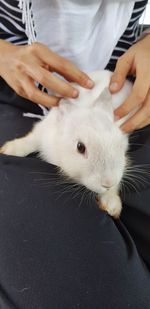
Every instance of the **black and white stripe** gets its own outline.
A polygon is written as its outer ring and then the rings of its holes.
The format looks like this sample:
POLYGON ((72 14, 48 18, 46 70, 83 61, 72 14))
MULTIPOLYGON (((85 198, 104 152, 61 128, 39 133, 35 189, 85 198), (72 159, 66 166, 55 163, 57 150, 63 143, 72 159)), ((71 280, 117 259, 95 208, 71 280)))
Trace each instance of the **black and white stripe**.
POLYGON ((139 24, 139 20, 146 7, 148 0, 143 0, 135 3, 132 15, 129 23, 126 30, 125 31, 119 40, 113 52, 110 60, 109 65, 112 65, 116 63, 117 59, 131 47, 137 40, 140 33, 141 27, 139 24))
MULTIPOLYGON (((28 44, 28 39, 25 33, 25 27, 22 22, 22 13, 18 6, 19 0, 0 0, 0 39, 3 39, 13 43, 14 44, 19 45, 28 44)), ((125 31, 119 40, 113 52, 109 62, 105 69, 114 70, 116 63, 117 59, 123 54, 136 42, 140 32, 139 20, 142 14, 146 7, 148 0, 143 0, 135 3, 132 15, 129 23, 125 31)), ((41 111, 42 115, 43 113, 42 109, 41 111)))
MULTIPOLYGON (((19 0, 0 0, 0 38, 7 40, 15 44, 27 44, 28 40, 25 32, 25 28, 22 22, 22 11, 18 8, 18 4, 19 0)), ((116 46, 113 52, 110 60, 110 64, 114 64, 117 60, 124 52, 128 50, 129 47, 135 43, 139 34, 140 28, 139 24, 139 20, 149 0, 143 0, 135 3, 135 4, 131 18, 127 28, 121 37, 116 46)))
POLYGON ((0 39, 4 39, 17 45, 20 44, 27 44, 27 38, 25 32, 25 28, 22 22, 22 13, 20 9, 18 7, 18 0, 0 0, 0 39))

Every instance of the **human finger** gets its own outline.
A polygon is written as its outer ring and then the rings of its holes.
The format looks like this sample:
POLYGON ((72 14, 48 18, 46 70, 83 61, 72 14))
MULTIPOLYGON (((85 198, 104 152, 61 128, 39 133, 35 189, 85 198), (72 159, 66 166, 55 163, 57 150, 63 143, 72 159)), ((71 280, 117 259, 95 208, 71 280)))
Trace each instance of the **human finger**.
POLYGON ((47 88, 64 97, 68 97, 75 98, 78 96, 79 93, 80 92, 68 83, 53 75, 52 73, 41 67, 39 66, 33 65, 29 67, 28 68, 28 72, 27 72, 31 77, 32 79, 37 81, 38 82, 43 86, 46 88, 47 88))
POLYGON ((138 74, 132 89, 132 91, 130 95, 121 106, 114 111, 115 116, 121 118, 125 116, 135 108, 141 105, 144 101, 147 95, 150 85, 150 80, 148 79, 144 79, 143 81, 143 72, 142 72, 138 74))
POLYGON ((26 76, 23 80, 22 78, 22 85, 21 83, 22 88, 20 89, 20 93, 17 93, 20 95, 26 98, 34 103, 43 105, 44 106, 49 108, 53 106, 57 106, 59 102, 60 98, 59 98, 55 96, 51 96, 46 93, 39 90, 35 85, 33 80, 27 77, 26 76))
POLYGON ((66 78, 67 80, 75 82, 82 86, 87 88, 91 88, 94 86, 94 82, 90 79, 88 75, 77 68, 77 66, 72 63, 68 60, 60 56, 56 53, 52 51, 48 48, 42 44, 38 43, 36 43, 32 45, 32 52, 39 55, 38 56, 39 58, 47 64, 49 65, 51 71, 57 72, 58 73, 66 78))
POLYGON ((111 93, 115 93, 119 91, 123 86, 127 76, 131 68, 133 60, 133 56, 132 52, 128 51, 122 56, 118 59, 115 70, 112 76, 110 81, 110 85, 109 88, 111 93))
POLYGON ((128 120, 124 123, 121 127, 122 130, 128 133, 147 125, 149 121, 150 117, 150 90, 149 92, 144 103, 140 109, 128 120))

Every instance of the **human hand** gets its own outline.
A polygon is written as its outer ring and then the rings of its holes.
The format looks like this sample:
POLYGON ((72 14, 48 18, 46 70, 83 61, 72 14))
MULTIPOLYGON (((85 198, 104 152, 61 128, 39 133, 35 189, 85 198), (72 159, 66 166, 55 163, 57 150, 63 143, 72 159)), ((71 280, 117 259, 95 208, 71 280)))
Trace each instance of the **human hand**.
POLYGON ((115 93, 119 91, 122 87, 128 74, 136 75, 135 83, 134 83, 132 91, 130 95, 127 99, 120 107, 115 110, 115 116, 117 116, 117 119, 123 117, 136 108, 140 109, 128 120, 121 126, 122 130, 126 132, 131 132, 137 129, 142 128, 150 124, 150 35, 148 35, 139 41, 128 50, 124 55, 120 57, 117 63, 116 68, 112 76, 110 84, 110 89, 111 93, 115 93))
POLYGON ((43 105, 49 107, 57 105, 61 97, 67 97, 74 98, 78 96, 78 90, 74 88, 71 84, 64 81, 53 75, 52 73, 55 72, 59 74, 64 77, 68 81, 75 82, 82 86, 86 88, 92 88, 94 84, 85 73, 81 72, 76 66, 69 61, 50 50, 49 48, 44 45, 39 43, 35 43, 30 46, 16 46, 5 41, 0 40, 0 74, 5 81, 15 90, 17 94, 30 100, 35 103, 43 105), (40 91, 35 85, 35 81, 39 83, 46 88, 48 88, 56 93, 56 96, 51 96, 45 93, 40 91))

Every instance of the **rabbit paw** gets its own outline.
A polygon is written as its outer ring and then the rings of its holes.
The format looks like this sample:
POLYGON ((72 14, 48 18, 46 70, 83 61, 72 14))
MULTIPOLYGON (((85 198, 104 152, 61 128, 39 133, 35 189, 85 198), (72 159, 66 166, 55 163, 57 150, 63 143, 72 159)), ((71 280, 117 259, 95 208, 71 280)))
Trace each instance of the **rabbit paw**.
POLYGON ((110 193, 112 194, 106 193, 108 194, 105 194, 101 196, 99 204, 101 209, 107 211, 109 215, 115 218, 115 219, 119 218, 122 208, 122 205, 121 200, 119 196, 119 195, 112 193, 114 194, 110 193))
POLYGON ((23 142, 19 142, 21 141, 18 139, 14 139, 16 140, 9 141, 4 144, 0 149, 0 153, 8 155, 17 156, 18 156, 22 157, 26 155, 26 148, 23 142))

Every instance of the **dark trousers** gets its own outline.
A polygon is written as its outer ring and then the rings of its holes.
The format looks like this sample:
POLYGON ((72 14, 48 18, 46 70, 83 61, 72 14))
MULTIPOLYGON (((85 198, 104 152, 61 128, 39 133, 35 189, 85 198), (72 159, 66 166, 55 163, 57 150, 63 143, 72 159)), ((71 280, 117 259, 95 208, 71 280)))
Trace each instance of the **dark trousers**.
MULTIPOLYGON (((84 198, 81 204, 82 192, 73 192, 69 185, 63 183, 56 171, 55 167, 42 161, 34 156, 22 158, 0 155, 0 309, 7 309, 128 309, 150 309, 150 275, 148 269, 150 265, 150 178, 146 173, 143 177, 147 180, 137 186, 137 193, 132 186, 124 194, 123 210, 121 219, 115 221, 105 213, 98 209, 94 201, 84 198)), ((23 110, 38 112, 38 106, 19 97, 1 80, 0 95, 0 145, 6 140, 21 136, 30 130, 34 119, 23 118, 22 114, 23 110)), ((150 164, 150 126, 134 134, 130 151, 134 164, 150 164)))

